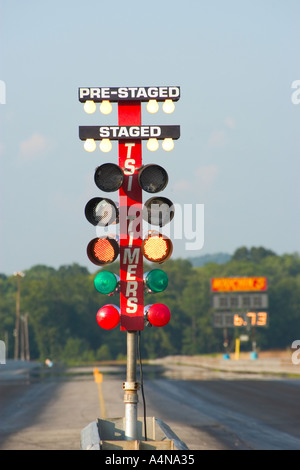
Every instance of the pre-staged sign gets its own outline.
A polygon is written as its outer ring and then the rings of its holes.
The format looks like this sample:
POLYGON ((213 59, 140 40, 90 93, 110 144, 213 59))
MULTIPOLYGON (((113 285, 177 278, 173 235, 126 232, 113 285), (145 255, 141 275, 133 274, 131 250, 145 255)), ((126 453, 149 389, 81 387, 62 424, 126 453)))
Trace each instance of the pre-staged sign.
POLYGON ((267 277, 242 277, 240 278, 234 277, 230 278, 215 278, 211 279, 211 292, 230 292, 234 291, 238 292, 263 291, 267 290, 267 277))
POLYGON ((104 100, 115 102, 133 100, 144 102, 154 99, 158 101, 163 101, 167 99, 171 99, 174 101, 178 101, 180 97, 180 87, 174 86, 161 86, 157 87, 154 86, 150 87, 83 87, 79 88, 79 101, 82 102, 89 100, 96 102, 100 102, 104 100))
POLYGON ((180 136, 180 126, 176 125, 166 126, 151 126, 144 125, 146 126, 79 126, 79 138, 82 140, 90 139, 99 140, 106 138, 112 140, 135 140, 133 139, 142 140, 147 140, 150 138, 155 138, 161 140, 167 138, 178 139, 180 136))

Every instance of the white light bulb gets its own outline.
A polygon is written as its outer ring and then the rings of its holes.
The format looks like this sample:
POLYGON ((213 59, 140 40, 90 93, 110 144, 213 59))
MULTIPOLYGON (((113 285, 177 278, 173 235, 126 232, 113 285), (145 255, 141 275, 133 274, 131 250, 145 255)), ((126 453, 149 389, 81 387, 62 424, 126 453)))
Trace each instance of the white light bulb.
POLYGON ((165 138, 162 143, 162 148, 166 151, 171 151, 174 147, 174 143, 172 138, 165 138))
POLYGON ((93 152, 96 148, 96 144, 94 139, 86 139, 85 143, 84 144, 84 149, 88 152, 93 152))
POLYGON ((101 151, 106 153, 112 150, 112 144, 110 140, 108 139, 102 139, 99 145, 101 151))
POLYGON ((159 108, 159 106, 156 100, 149 100, 149 102, 148 102, 146 107, 148 112, 153 114, 157 112, 158 112, 159 108))
POLYGON ((113 108, 112 109, 112 104, 107 100, 103 100, 100 105, 100 109, 101 113, 107 115, 111 113, 113 108))
POLYGON ((155 138, 150 138, 147 142, 147 149, 150 151, 154 151, 158 150, 159 146, 159 143, 157 139, 155 138))
POLYGON ((91 100, 87 100, 84 104, 84 110, 87 114, 91 114, 95 112, 96 108, 96 106, 95 102, 91 100))
POLYGON ((163 104, 163 110, 164 112, 169 114, 173 112, 175 110, 175 106, 174 102, 170 99, 166 99, 163 104))

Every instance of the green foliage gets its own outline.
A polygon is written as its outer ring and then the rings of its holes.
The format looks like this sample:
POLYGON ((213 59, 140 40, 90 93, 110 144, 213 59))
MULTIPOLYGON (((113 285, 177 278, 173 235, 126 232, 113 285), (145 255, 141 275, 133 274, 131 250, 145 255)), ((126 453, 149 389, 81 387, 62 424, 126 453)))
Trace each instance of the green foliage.
MULTIPOLYGON (((210 282, 211 277, 242 276, 266 276, 268 280, 269 308, 269 328, 256 328, 256 344, 263 349, 289 347, 300 330, 300 256, 296 253, 279 256, 270 250, 260 247, 239 247, 226 263, 210 262, 214 257, 208 257, 209 262, 201 266, 195 267, 191 260, 180 259, 167 261, 161 268, 168 274, 169 284, 165 291, 157 294, 145 294, 144 305, 156 302, 166 303, 171 311, 171 320, 168 325, 162 328, 146 328, 141 334, 142 357, 153 358, 173 354, 195 354, 223 352, 223 330, 213 328, 211 320, 212 316, 210 282)), ((41 265, 35 266, 25 272, 25 276, 21 281, 21 315, 28 313, 31 358, 42 360, 49 358, 53 361, 64 361, 70 363, 79 363, 83 361, 101 361, 126 357, 126 334, 118 327, 110 331, 102 330, 96 322, 96 314, 100 307, 108 303, 119 303, 119 295, 109 297, 99 294, 94 287, 93 281, 95 276, 90 274, 86 268, 74 264, 56 269, 41 265)), ((0 339, 7 341, 8 357, 13 358, 17 284, 15 276, 6 276, 0 273, 0 339)), ((114 263, 111 269, 118 273, 119 267, 118 263, 114 263)), ((229 335, 233 338, 238 332, 230 328, 229 335)), ((145 264, 144 271, 156 267, 145 264)))
POLYGON ((250 249, 244 246, 239 248, 233 253, 232 260, 239 261, 248 261, 259 262, 264 258, 268 257, 269 256, 276 256, 276 255, 273 251, 266 249, 262 247, 253 247, 250 249))
POLYGON ((218 253, 214 254, 208 254, 197 257, 192 258, 188 258, 188 259, 192 264, 195 267, 199 267, 204 265, 208 263, 212 263, 223 264, 227 262, 231 259, 231 255, 230 255, 226 253, 218 253))

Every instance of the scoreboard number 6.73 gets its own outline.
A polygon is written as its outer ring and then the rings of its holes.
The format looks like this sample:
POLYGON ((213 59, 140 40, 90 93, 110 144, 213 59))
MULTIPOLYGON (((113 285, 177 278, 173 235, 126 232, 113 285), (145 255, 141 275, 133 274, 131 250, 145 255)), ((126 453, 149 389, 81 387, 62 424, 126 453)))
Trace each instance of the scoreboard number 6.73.
POLYGON ((234 326, 249 326, 247 325, 256 326, 266 326, 267 324, 267 312, 248 312, 245 314, 234 314, 234 326))

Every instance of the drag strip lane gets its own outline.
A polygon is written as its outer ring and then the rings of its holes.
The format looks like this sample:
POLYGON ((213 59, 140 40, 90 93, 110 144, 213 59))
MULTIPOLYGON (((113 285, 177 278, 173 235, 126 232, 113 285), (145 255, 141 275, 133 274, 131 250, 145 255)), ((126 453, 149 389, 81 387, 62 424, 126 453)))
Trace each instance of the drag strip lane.
POLYGON ((300 450, 300 407, 297 401, 299 388, 287 380, 227 380, 183 381, 159 379, 148 383, 147 400, 157 408, 165 420, 172 421, 175 425, 181 421, 187 425, 204 430, 219 440, 221 448, 238 448, 262 450, 300 450))

